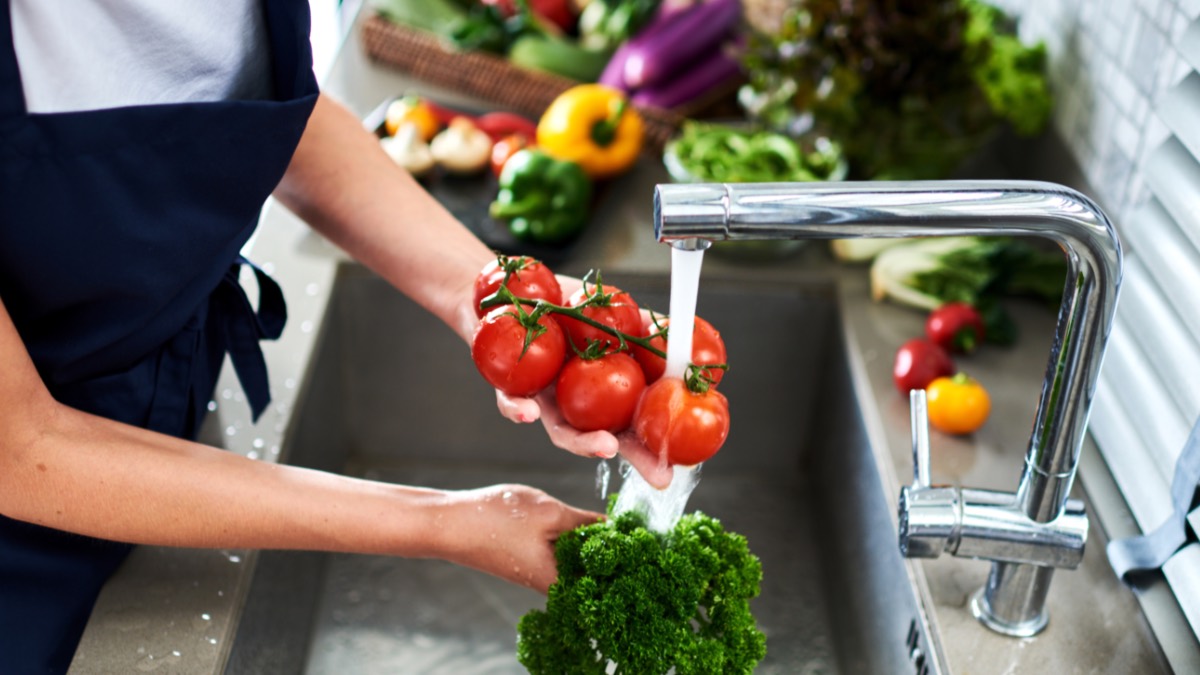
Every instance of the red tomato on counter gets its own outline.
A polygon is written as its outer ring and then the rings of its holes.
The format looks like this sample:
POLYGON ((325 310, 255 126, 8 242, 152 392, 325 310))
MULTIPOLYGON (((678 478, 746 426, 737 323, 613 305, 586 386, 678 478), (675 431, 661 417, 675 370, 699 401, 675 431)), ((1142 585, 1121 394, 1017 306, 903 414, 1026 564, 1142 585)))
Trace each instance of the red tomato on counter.
POLYGON ((963 353, 970 353, 985 341, 985 324, 980 312, 967 302, 947 302, 931 312, 926 320, 925 331, 927 338, 947 351, 963 353))
POLYGON ((911 389, 925 389, 931 382, 939 377, 953 375, 954 365, 948 353, 938 345, 924 338, 913 338, 900 347, 896 354, 893 369, 894 386, 906 397, 911 389))

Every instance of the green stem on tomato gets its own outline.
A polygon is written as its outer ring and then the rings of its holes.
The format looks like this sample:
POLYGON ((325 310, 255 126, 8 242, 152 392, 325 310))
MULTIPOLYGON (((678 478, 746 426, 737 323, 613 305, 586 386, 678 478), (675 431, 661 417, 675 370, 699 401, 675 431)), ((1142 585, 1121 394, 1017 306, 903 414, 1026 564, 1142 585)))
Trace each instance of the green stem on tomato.
POLYGON ((536 317, 548 313, 561 314, 603 331, 615 337, 622 343, 631 343, 640 347, 663 359, 667 357, 666 353, 651 344, 649 337, 638 337, 627 334, 613 327, 595 320, 583 313, 579 308, 560 306, 546 301, 517 297, 502 284, 495 293, 481 300, 480 307, 485 310, 504 305, 532 305, 535 309, 529 315, 536 317))

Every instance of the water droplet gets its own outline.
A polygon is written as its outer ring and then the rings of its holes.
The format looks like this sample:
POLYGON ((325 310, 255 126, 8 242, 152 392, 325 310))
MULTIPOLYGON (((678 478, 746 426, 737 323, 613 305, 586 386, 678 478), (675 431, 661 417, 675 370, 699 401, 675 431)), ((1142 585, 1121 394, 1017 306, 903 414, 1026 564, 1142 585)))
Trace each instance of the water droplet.
POLYGON ((255 438, 252 442, 252 446, 257 449, 262 449, 265 445, 265 441, 261 438, 255 438))
POLYGON ((313 321, 307 320, 302 322, 300 328, 303 333, 308 333, 312 332, 314 326, 313 321))
POLYGON ((210 412, 216 412, 218 405, 215 400, 210 400, 207 405, 207 410, 210 412))
POLYGON ((515 498, 513 491, 506 491, 502 493, 502 500, 506 503, 511 503, 515 498))
POLYGON ((225 432, 227 436, 234 436, 237 432, 236 426, 230 425, 226 427, 225 432))
POLYGON ((606 499, 610 481, 611 471, 608 461, 601 459, 597 465, 596 482, 596 490, 598 498, 602 500, 606 499))
POLYGON ((227 400, 232 399, 233 395, 233 390, 229 388, 224 388, 221 393, 221 398, 227 400))
POLYGON ((247 458, 254 460, 258 460, 260 456, 258 452, 252 450, 247 453, 247 458))
POLYGON ((208 638, 208 643, 212 645, 217 645, 219 641, 215 638, 208 638))
POLYGON ((306 294, 310 296, 314 296, 318 293, 320 288, 319 284, 314 282, 308 284, 305 289, 306 294))
POLYGON ((203 613, 202 615, 201 613, 201 618, 205 621, 209 621, 211 620, 211 616, 207 613, 203 613))
POLYGON ((294 389, 297 385, 297 380, 294 378, 286 378, 284 382, 284 387, 289 390, 294 389))

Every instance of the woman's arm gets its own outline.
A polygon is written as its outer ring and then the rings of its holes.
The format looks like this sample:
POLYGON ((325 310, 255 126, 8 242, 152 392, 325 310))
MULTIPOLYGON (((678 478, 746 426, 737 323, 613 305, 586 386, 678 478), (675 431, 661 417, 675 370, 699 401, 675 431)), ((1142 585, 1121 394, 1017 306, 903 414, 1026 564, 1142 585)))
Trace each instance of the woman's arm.
MULTIPOLYGON (((347 109, 326 95, 321 95, 289 168, 275 195, 318 231, 448 324, 468 342, 478 321, 474 313, 472 287, 476 274, 495 255, 380 149, 378 142, 347 109)), ((542 420, 554 445, 583 456, 611 457, 621 452, 651 484, 666 486, 672 473, 632 437, 615 437, 605 431, 578 433, 561 419, 550 395, 530 399, 508 397, 497 392, 500 413, 515 422, 542 420)))
POLYGON ((495 486, 474 491, 452 492, 385 484, 248 459, 229 452, 90 415, 57 403, 45 388, 4 307, 0 301, 0 364, 4 364, 0 387, 0 515, 86 535, 132 543, 194 547, 303 549, 442 558, 544 591, 556 577, 552 543, 561 532, 596 519, 600 515, 572 508, 524 486, 495 486), (511 518, 512 498, 529 515, 525 520, 511 518), (501 497, 511 491, 509 504, 501 497))

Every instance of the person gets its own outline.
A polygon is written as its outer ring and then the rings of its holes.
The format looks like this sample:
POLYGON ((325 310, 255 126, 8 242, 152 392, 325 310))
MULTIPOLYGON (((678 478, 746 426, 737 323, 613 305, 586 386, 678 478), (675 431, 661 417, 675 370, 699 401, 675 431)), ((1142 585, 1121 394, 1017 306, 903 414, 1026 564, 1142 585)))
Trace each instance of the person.
MULTIPOLYGON (((278 286, 256 268, 261 295, 256 309, 238 283, 241 249, 252 234, 264 201, 273 194, 314 228, 469 340, 477 321, 470 303, 473 278, 493 254, 387 157, 351 112, 318 90, 310 60, 308 4, 299 0, 216 0, 205 3, 81 3, 64 0, 5 0, 0 17, 0 672, 53 673, 66 671, 99 589, 133 545, 297 549, 441 558, 544 592, 556 577, 552 543, 560 533, 601 516, 569 506, 530 486, 504 485, 456 492, 388 484, 256 461, 193 442, 227 352, 257 416, 270 398, 258 340, 279 335, 286 311, 278 286), (513 519, 503 493, 510 492, 528 518, 513 519)), ((497 393, 500 413, 517 422, 543 421, 554 444, 580 455, 611 457, 621 451, 656 483, 669 482, 638 442, 598 431, 582 435, 563 424, 550 396, 518 400, 497 393)))

